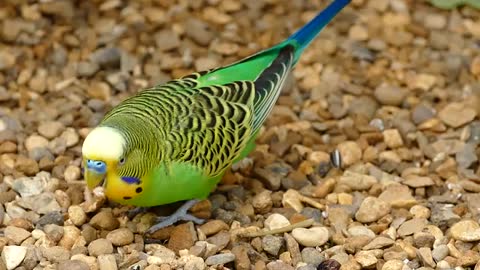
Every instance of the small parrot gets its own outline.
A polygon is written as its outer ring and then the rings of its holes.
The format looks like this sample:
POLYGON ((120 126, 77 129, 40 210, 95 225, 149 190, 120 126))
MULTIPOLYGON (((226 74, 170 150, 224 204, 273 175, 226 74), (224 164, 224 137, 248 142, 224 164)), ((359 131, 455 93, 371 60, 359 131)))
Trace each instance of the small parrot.
POLYGON ((84 177, 88 188, 93 189, 98 186, 103 186, 105 195, 109 200, 125 205, 135 206, 142 211, 150 207, 182 201, 186 201, 175 213, 167 217, 159 217, 156 223, 145 233, 151 233, 182 220, 200 224, 204 221, 186 212, 199 201, 207 198, 214 189, 228 168, 245 157, 254 149, 256 135, 275 104, 287 77, 305 49, 326 25, 348 4, 351 0, 334 0, 331 4, 289 38, 276 45, 230 65, 201 72, 197 72, 142 91, 126 99, 107 113, 100 123, 86 137, 82 146, 84 177))

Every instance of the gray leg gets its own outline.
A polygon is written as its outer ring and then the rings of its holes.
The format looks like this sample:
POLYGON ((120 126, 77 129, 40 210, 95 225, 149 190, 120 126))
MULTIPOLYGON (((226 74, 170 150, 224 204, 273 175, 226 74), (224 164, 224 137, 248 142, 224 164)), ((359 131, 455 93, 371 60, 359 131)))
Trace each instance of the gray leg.
POLYGON ((137 215, 141 213, 145 213, 147 212, 149 208, 147 207, 136 207, 136 208, 129 210, 126 213, 127 217, 131 220, 137 215))
POLYGON ((201 200, 195 199, 188 201, 175 211, 172 215, 164 217, 158 217, 156 221, 157 223, 151 227, 146 231, 147 234, 151 234, 162 228, 172 225, 179 221, 192 221, 197 224, 202 224, 206 221, 187 213, 187 211, 201 200))

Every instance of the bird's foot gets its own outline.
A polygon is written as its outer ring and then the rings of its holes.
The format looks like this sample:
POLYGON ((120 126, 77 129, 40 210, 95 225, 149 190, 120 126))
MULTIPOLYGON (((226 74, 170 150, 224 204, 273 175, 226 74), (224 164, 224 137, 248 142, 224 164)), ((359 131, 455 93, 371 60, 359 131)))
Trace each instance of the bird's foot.
POLYGON ((195 199, 186 202, 172 214, 169 216, 162 217, 158 217, 156 220, 157 223, 151 227, 146 231, 147 234, 151 234, 161 229, 174 224, 179 221, 191 221, 197 224, 202 224, 206 221, 204 219, 198 218, 186 212, 201 200, 195 199))
POLYGON ((141 213, 145 213, 149 210, 148 209, 147 207, 136 207, 136 208, 129 210, 126 213, 127 217, 131 220, 137 215, 141 213))

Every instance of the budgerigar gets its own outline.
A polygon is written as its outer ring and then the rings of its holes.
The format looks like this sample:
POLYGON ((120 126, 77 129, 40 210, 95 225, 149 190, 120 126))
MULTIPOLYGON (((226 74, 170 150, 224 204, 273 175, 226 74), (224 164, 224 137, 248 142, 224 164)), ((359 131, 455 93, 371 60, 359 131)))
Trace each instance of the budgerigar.
POLYGON ((202 72, 194 73, 142 91, 136 95, 125 100, 109 112, 95 129, 89 133, 83 144, 82 150, 85 168, 84 174, 87 185, 90 189, 103 185, 106 198, 121 204, 142 207, 149 207, 167 204, 179 201, 187 201, 176 213, 163 219, 147 231, 150 233, 180 220, 191 220, 197 223, 204 221, 187 214, 187 210, 199 200, 206 199, 216 186, 229 166, 247 156, 254 147, 256 135, 276 102, 287 76, 299 59, 303 51, 325 26, 348 4, 351 0, 335 0, 307 24, 283 42, 230 65, 202 72))

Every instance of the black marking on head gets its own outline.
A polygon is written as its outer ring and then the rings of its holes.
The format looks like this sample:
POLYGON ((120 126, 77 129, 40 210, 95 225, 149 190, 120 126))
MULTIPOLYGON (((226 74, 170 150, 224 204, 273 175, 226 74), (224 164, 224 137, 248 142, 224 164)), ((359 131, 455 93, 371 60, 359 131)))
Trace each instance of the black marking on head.
POLYGON ((122 198, 125 200, 129 200, 132 198, 130 196, 126 196, 122 198))
POLYGON ((135 191, 137 192, 135 193, 141 193, 143 191, 142 187, 137 187, 135 191))

